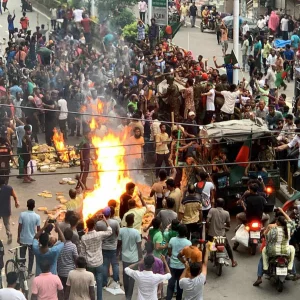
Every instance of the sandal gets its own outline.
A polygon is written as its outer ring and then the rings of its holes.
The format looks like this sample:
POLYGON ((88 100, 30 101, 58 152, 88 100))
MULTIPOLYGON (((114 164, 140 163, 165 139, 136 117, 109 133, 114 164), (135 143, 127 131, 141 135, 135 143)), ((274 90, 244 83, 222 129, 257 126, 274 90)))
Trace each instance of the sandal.
POLYGON ((235 260, 232 264, 232 267, 236 267, 238 264, 235 260))

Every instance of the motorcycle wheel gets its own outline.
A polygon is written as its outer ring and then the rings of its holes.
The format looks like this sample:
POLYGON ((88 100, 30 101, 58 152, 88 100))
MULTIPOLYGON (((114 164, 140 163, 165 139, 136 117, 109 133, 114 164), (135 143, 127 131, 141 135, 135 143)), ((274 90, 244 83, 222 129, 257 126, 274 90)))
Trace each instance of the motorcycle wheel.
POLYGON ((202 22, 201 22, 200 26, 201 32, 204 32, 204 30, 202 22))
POLYGON ((255 255, 256 253, 257 245, 256 244, 252 244, 251 246, 250 244, 250 253, 251 255, 255 255))
POLYGON ((216 268, 217 266, 217 272, 216 272, 218 276, 221 276, 222 274, 222 269, 223 265, 218 263, 217 262, 216 268))
POLYGON ((234 252, 235 250, 236 252, 239 245, 239 243, 237 242, 235 242, 233 248, 234 252))
POLYGON ((276 287, 278 292, 282 292, 283 290, 283 282, 278 279, 277 280, 277 286, 276 287))

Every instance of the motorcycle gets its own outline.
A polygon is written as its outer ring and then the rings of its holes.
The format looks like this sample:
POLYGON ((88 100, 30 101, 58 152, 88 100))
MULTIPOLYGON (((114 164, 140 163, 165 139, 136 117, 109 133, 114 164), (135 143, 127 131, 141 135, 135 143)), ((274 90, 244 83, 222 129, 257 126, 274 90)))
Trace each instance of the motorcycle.
MULTIPOLYGON (((263 229, 261 221, 253 221, 245 225, 245 230, 248 231, 249 236, 248 245, 249 250, 251 255, 255 255, 256 253, 258 244, 261 243, 261 233, 263 229)), ((236 241, 234 244, 233 249, 234 250, 236 251, 239 245, 239 242, 236 241)))
POLYGON ((269 279, 275 282, 276 286, 278 292, 282 292, 283 288, 283 284, 288 274, 288 261, 289 257, 287 256, 282 255, 278 256, 269 258, 269 265, 268 274, 270 277, 269 279))
POLYGON ((227 266, 230 264, 227 261, 227 254, 225 250, 226 237, 218 236, 218 237, 214 237, 214 239, 213 243, 215 244, 212 251, 210 253, 210 257, 209 259, 213 264, 216 268, 216 274, 219 276, 223 275, 222 274, 222 270, 224 265, 227 266))
POLYGON ((203 18, 202 21, 200 24, 201 33, 202 31, 203 33, 205 28, 206 29, 210 30, 215 31, 216 27, 216 20, 215 16, 211 16, 206 22, 203 18))
POLYGON ((25 11, 33 12, 33 9, 31 1, 26 0, 22 0, 22 6, 21 4, 22 10, 22 11, 27 12, 25 11))

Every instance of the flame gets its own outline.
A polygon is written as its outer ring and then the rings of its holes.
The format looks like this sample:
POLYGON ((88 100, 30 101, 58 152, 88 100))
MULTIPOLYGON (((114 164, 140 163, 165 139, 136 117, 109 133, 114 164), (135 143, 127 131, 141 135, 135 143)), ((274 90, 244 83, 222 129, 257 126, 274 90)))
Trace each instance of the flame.
POLYGON ((60 132, 55 128, 54 127, 53 133, 54 131, 53 140, 54 144, 57 151, 61 160, 62 161, 67 162, 69 161, 69 157, 67 149, 64 142, 63 134, 60 132))
POLYGON ((92 138, 92 143, 96 150, 97 157, 95 161, 95 166, 96 170, 101 172, 94 173, 95 183, 93 191, 87 193, 83 203, 83 217, 85 221, 91 216, 101 209, 107 206, 107 202, 111 199, 118 199, 124 191, 127 183, 131 181, 128 172, 124 171, 127 167, 125 161, 126 148, 121 144, 125 144, 124 140, 113 133, 108 133, 105 137, 101 138, 94 136, 92 138))
POLYGON ((97 124, 95 119, 93 117, 90 123, 90 128, 93 132, 97 127, 97 124))

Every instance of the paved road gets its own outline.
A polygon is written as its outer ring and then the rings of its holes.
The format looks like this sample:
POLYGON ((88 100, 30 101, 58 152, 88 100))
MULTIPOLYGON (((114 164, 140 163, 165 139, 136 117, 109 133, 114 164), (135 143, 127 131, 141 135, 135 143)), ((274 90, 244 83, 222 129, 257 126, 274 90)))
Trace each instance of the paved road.
MULTIPOLYGON (((300 282, 287 282, 284 290, 282 294, 278 294, 269 282, 265 281, 260 288, 254 288, 252 284, 256 278, 256 271, 259 255, 254 256, 250 256, 245 249, 241 248, 239 253, 235 253, 235 257, 239 264, 235 269, 229 267, 225 268, 222 277, 217 277, 211 264, 209 265, 207 283, 205 287, 205 300, 213 300, 226 298, 236 300, 240 299, 247 300, 279 299, 283 296, 288 300, 297 299, 300 282)), ((13 213, 11 222, 12 226, 13 240, 11 247, 17 246, 16 240, 18 219, 20 212, 26 209, 26 200, 33 197, 36 201, 36 207, 42 206, 53 207, 58 204, 54 196, 51 200, 38 197, 37 194, 44 190, 48 190, 52 192, 64 192, 66 196, 70 187, 59 185, 59 181, 63 176, 55 174, 51 176, 36 176, 37 181, 29 185, 23 184, 14 177, 10 179, 10 184, 15 189, 21 205, 19 209, 12 208, 13 213)), ((205 57, 210 58, 215 54, 221 62, 221 48, 216 45, 216 39, 215 35, 207 33, 201 33, 199 29, 195 28, 182 28, 173 41, 183 47, 188 48, 188 37, 187 33, 189 33, 189 48, 195 54, 201 54, 205 57)), ((16 9, 16 21, 21 17, 21 11, 16 1, 9 1, 8 6, 11 10, 16 9)), ((7 13, 0 17, 0 28, 3 28, 4 35, 8 36, 5 31, 7 27, 7 13)), ((0 238, 4 241, 5 249, 9 248, 6 244, 6 238, 4 226, 0 220, 0 238)), ((31 23, 31 28, 35 27, 37 23, 37 12, 28 13, 31 23)), ((104 291, 104 299, 110 300, 113 299, 120 300, 125 298, 122 296, 113 296, 104 291)), ((39 15, 39 24, 47 23, 45 16, 39 15)), ((290 83, 288 90, 289 97, 292 96, 291 92, 292 88, 290 83)), ((5 257, 5 261, 12 256, 6 251, 5 257)), ((78 143, 78 139, 70 140, 70 144, 78 143)), ((230 239, 233 235, 233 230, 227 234, 230 239)), ((235 221, 232 219, 232 228, 235 228, 235 221)), ((46 219, 45 215, 41 214, 42 221, 46 219)), ((136 288, 133 299, 137 299, 136 288)), ((300 266, 297 261, 298 270, 300 266)), ((12 174, 16 174, 14 170, 12 174)))

